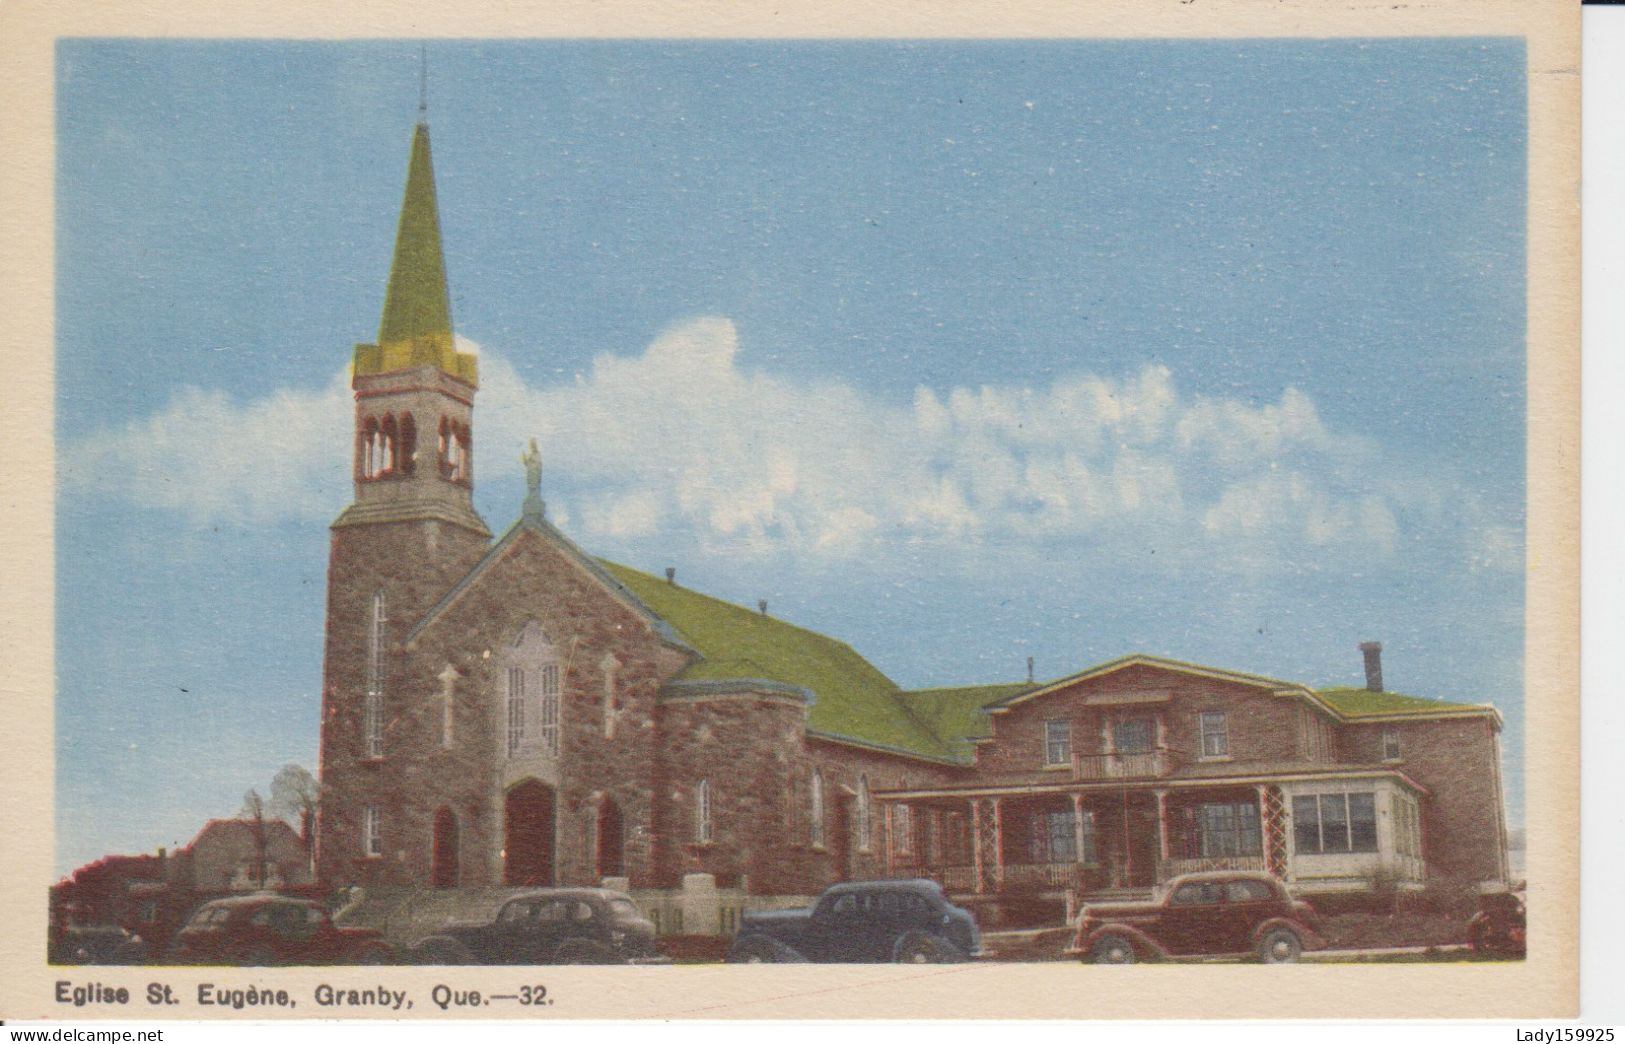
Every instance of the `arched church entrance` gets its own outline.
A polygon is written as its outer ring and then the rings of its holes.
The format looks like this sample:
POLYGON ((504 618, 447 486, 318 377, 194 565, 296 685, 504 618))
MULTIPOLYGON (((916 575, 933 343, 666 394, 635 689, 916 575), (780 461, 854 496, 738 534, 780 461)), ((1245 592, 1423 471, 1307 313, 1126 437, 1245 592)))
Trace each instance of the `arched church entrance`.
POLYGON ((554 884, 554 851, 556 798, 553 789, 534 779, 528 779, 509 789, 505 800, 504 865, 504 882, 509 885, 528 886, 550 886, 554 884))
POLYGON ((443 806, 436 813, 433 825, 431 884, 437 888, 455 887, 459 880, 459 841, 457 820, 451 809, 443 806))
POLYGON ((605 796, 600 804, 597 828, 597 876, 601 878, 624 875, 624 828, 621 810, 612 797, 605 796))

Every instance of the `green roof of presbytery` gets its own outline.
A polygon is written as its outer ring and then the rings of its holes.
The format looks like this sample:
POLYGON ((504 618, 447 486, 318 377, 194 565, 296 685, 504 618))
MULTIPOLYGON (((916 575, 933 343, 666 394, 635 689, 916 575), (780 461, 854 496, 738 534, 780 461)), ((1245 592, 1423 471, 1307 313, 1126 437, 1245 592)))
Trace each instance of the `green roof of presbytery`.
POLYGON ((914 711, 915 715, 959 755, 967 759, 971 757, 975 741, 991 736, 991 720, 986 708, 993 703, 1019 694, 1036 687, 1028 682, 902 691, 899 697, 914 711))
POLYGON ((1489 705, 1464 703, 1412 696, 1394 692, 1383 691, 1379 692, 1363 688, 1336 688, 1316 690, 1315 695, 1342 717, 1353 720, 1366 717, 1407 716, 1424 716, 1457 713, 1494 711, 1489 705))
POLYGON ((794 686, 811 692, 813 702, 808 711, 808 728, 815 733, 937 761, 963 761, 959 743, 946 742, 915 714, 913 704, 894 683, 847 644, 767 615, 728 603, 622 565, 600 560, 604 568, 700 653, 702 658, 677 675, 680 681, 764 680, 794 686))
POLYGON ((354 360, 354 374, 361 375, 432 365, 468 383, 477 384, 477 357, 455 351, 450 304, 427 124, 419 122, 414 131, 406 187, 397 230, 395 250, 376 344, 356 345, 354 360))

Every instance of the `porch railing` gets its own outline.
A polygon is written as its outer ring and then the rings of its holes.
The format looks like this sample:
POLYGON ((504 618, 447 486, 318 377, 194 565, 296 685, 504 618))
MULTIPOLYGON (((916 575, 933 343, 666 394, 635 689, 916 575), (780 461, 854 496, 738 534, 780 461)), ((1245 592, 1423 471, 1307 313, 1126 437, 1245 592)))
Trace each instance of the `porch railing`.
POLYGON ((1158 879, 1164 882, 1183 874, 1213 871, 1249 871, 1268 872, 1264 855, 1244 856, 1226 856, 1190 858, 1177 858, 1160 861, 1158 879))
POLYGON ((1172 772, 1176 766, 1178 752, 1166 747, 1158 747, 1146 752, 1098 754, 1073 754, 1073 776, 1075 780, 1086 781, 1145 778, 1160 778, 1172 772))

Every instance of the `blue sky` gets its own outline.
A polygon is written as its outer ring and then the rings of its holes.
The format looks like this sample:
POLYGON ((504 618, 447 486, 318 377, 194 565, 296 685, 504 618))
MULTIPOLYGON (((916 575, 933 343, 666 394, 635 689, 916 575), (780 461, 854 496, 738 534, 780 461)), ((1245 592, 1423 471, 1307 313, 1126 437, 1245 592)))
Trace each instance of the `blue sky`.
MULTIPOLYGON (((672 564, 691 585, 844 638, 906 687, 1019 679, 1028 656, 1051 678, 1136 649, 1322 685, 1360 684, 1359 640, 1382 639, 1390 689, 1495 704, 1507 715, 1512 816, 1521 819, 1524 484, 1524 50, 1517 40, 868 43, 658 42, 432 43, 430 116, 455 324, 483 366, 476 416, 476 505, 499 533, 519 513, 522 439, 541 440, 550 515, 587 550, 653 571, 672 564)), ((348 350, 376 333, 418 94, 417 44, 79 41, 60 44, 57 228, 58 867, 183 841, 290 760, 315 768, 327 530, 349 498, 348 350)))

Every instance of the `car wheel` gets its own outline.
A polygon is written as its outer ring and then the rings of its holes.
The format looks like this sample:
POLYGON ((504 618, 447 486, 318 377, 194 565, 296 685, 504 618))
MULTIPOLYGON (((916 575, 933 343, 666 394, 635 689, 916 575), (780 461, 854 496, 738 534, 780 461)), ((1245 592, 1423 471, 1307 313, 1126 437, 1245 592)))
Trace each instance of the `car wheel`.
POLYGON ((1259 959, 1264 963, 1293 963, 1298 961, 1302 951, 1302 944, 1297 934, 1288 928, 1277 928, 1266 932, 1260 940, 1258 951, 1259 959))
POLYGON ((1119 936, 1107 936, 1094 944, 1090 951, 1090 956, 1093 963, 1102 964, 1131 964, 1137 962, 1137 955, 1131 942, 1126 938, 1119 936))
POLYGON ((410 955, 412 963, 418 965, 467 965, 476 963, 473 956, 464 946, 452 939, 431 939, 420 943, 412 949, 410 955))
POLYGON ((785 963, 796 960, 800 957, 787 947, 772 940, 759 935, 747 935, 736 940, 725 958, 725 962, 754 964, 765 963, 785 963))
POLYGON ((898 963, 924 964, 933 963, 956 963, 965 960, 964 956, 957 948, 946 942, 931 936, 909 936, 900 941, 894 954, 894 960, 898 963))
POLYGON ((569 940, 562 944, 555 953, 552 962, 556 964, 596 965, 624 963, 623 959, 603 945, 591 940, 569 940))
POLYGON ((250 949, 243 957, 242 965, 252 967, 262 967, 271 966, 277 963, 273 951, 267 947, 261 946, 250 949))
POLYGON ((392 963, 390 950, 383 946, 370 946, 363 950, 357 957, 355 964, 365 966, 386 965, 392 963))

